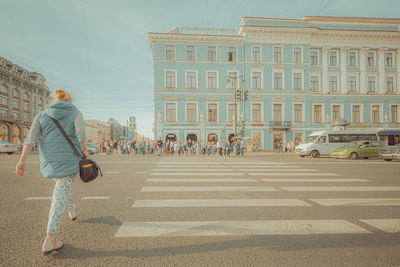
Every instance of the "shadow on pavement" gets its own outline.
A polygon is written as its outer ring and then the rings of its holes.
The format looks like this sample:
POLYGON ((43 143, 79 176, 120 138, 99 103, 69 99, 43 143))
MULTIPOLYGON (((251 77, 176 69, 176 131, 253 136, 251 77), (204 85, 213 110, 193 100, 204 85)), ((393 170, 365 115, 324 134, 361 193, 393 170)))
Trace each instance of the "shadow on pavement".
MULTIPOLYGON (((378 233, 374 234, 357 234, 353 235, 345 234, 341 235, 337 234, 333 235, 314 235, 282 236, 284 235, 274 236, 257 236, 236 240, 227 240, 216 242, 179 246, 155 248, 130 249, 114 250, 90 250, 78 248, 67 244, 58 253, 53 255, 54 258, 61 259, 78 259, 95 258, 116 257, 139 258, 148 258, 152 257, 194 254, 235 249, 241 249, 258 247, 262 247, 268 250, 280 252, 302 250, 330 248, 362 248, 400 245, 400 233, 391 234, 385 233, 378 233)), ((153 242, 157 243, 158 238, 150 238, 147 243, 153 242)), ((172 243, 183 238, 170 237, 172 243)), ((161 237, 165 239, 169 237, 161 237)), ((114 242, 118 242, 116 238, 114 242)))
POLYGON ((122 225, 122 221, 121 221, 117 219, 113 216, 102 216, 104 217, 89 218, 91 219, 83 220, 79 221, 79 223, 88 223, 99 224, 103 224, 111 226, 118 226, 122 225))

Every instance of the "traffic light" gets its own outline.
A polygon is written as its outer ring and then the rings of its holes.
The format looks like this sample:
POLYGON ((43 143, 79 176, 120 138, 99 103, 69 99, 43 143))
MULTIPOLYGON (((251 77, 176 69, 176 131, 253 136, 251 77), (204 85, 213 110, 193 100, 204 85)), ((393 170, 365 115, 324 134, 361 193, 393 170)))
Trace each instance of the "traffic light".
POLYGON ((248 99, 248 90, 245 90, 244 93, 244 100, 247 101, 248 99))
POLYGON ((241 99, 241 91, 240 90, 236 90, 236 99, 239 100, 241 99))

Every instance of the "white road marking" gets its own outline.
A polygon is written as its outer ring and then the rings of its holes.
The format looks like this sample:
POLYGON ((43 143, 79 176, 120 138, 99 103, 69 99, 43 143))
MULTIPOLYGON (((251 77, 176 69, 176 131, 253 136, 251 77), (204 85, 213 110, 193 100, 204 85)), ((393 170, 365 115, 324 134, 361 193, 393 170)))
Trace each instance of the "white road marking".
POLYGON ((279 220, 273 221, 259 220, 247 221, 186 221, 164 222, 124 222, 114 237, 144 237, 167 236, 223 236, 227 235, 232 236, 255 235, 300 235, 323 234, 366 234, 372 233, 367 230, 345 220, 279 220))
POLYGON ((203 176, 242 176, 245 174, 233 172, 215 173, 207 173, 195 172, 177 173, 166 173, 160 172, 158 173, 152 173, 149 175, 156 176, 176 176, 181 175, 190 176, 194 176, 198 175, 203 176))
POLYGON ((208 172, 213 171, 220 172, 227 171, 231 171, 233 170, 229 168, 219 169, 210 169, 206 168, 202 169, 195 169, 191 168, 187 169, 175 168, 167 168, 165 169, 153 169, 153 171, 202 171, 200 172, 208 171, 208 172))
POLYGON ((128 161, 124 161, 120 162, 116 161, 111 161, 109 162, 98 162, 96 163, 107 164, 153 164, 157 163, 153 161, 148 162, 144 162, 128 161))
POLYGON ((222 178, 176 178, 178 179, 172 178, 149 178, 151 179, 147 179, 147 182, 193 182, 259 182, 258 180, 254 179, 244 179, 236 178, 238 179, 222 178))
POLYGON ((25 200, 50 200, 53 198, 51 197, 29 197, 25 198, 25 200))
POLYGON ((254 171, 262 171, 283 172, 295 172, 312 171, 310 172, 319 171, 315 169, 287 169, 283 168, 281 169, 239 169, 239 171, 247 171, 245 172, 254 171))
POLYGON ((319 204, 323 206, 387 206, 400 205, 400 198, 352 198, 348 199, 310 199, 310 200, 319 204))
POLYGON ((109 196, 86 196, 88 197, 84 197, 81 199, 86 200, 104 200, 112 198, 109 196))
POLYGON ((170 168, 189 168, 206 169, 231 169, 229 166, 219 165, 206 166, 192 165, 167 165, 159 166, 161 165, 156 165, 155 168, 158 168, 162 170, 170 168))
POLYGON ((121 172, 115 172, 109 171, 111 172, 105 172, 103 173, 110 174, 119 174, 121 172))
POLYGON ((157 162, 157 165, 166 165, 166 164, 170 165, 177 164, 182 165, 186 164, 201 165, 219 165, 223 163, 213 162, 205 162, 189 161, 190 162, 181 161, 178 163, 175 161, 171 161, 173 162, 157 162))
POLYGON ((273 191, 279 191, 275 188, 271 187, 254 187, 249 186, 245 187, 225 186, 203 187, 195 186, 197 187, 190 186, 192 187, 186 187, 180 186, 182 187, 143 187, 141 191, 144 192, 212 192, 225 191, 246 192, 250 191, 253 192, 261 191, 259 192, 266 191, 270 192, 273 191))
POLYGON ((264 173, 248 173, 249 175, 254 176, 264 176, 262 175, 269 176, 341 176, 340 174, 332 173, 314 173, 316 172, 310 173, 275 173, 277 172, 273 173, 266 172, 264 173))
POLYGON ((269 162, 265 161, 267 162, 241 162, 229 163, 223 162, 223 164, 232 166, 237 165, 247 165, 245 166, 252 165, 258 165, 256 166, 263 165, 267 165, 265 166, 274 165, 287 165, 287 163, 279 162, 269 162))
POLYGON ((394 191, 400 191, 400 186, 352 186, 334 187, 336 186, 330 187, 324 187, 312 186, 310 187, 279 187, 282 189, 289 191, 304 192, 308 191, 325 192, 335 191, 348 192, 365 191, 369 192, 394 191))
POLYGON ((143 171, 145 172, 135 172, 138 173, 151 173, 149 172, 143 171))
POLYGON ((291 168, 301 168, 301 166, 297 166, 293 165, 290 166, 286 165, 278 165, 280 166, 274 165, 256 166, 237 165, 236 165, 234 166, 230 166, 231 168, 235 168, 252 169, 257 169, 257 170, 265 168, 278 168, 282 169, 291 168))
POLYGON ((326 178, 322 179, 312 178, 309 179, 305 178, 288 178, 290 179, 282 178, 278 178, 276 179, 261 179, 262 181, 267 182, 292 182, 337 182, 371 182, 370 180, 353 178, 346 179, 346 178, 337 179, 331 178, 326 178))
POLYGON ((279 206, 287 206, 291 207, 302 206, 312 206, 298 199, 183 199, 167 200, 136 200, 132 207, 197 207, 256 207, 279 206))
POLYGON ((361 221, 372 226, 381 230, 388 233, 400 233, 400 219, 366 219, 362 220, 359 221, 361 221))

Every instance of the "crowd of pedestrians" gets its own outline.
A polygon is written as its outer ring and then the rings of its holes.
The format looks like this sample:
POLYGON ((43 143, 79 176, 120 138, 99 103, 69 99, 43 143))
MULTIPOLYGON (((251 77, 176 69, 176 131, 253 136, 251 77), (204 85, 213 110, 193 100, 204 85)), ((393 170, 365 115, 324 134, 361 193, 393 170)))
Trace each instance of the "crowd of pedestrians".
POLYGON ((296 145, 297 147, 300 143, 300 141, 296 139, 293 141, 288 141, 282 142, 282 140, 275 140, 273 144, 274 151, 279 151, 277 152, 281 153, 295 154, 296 145))
POLYGON ((243 156, 246 149, 246 142, 239 138, 232 138, 226 141, 221 140, 203 141, 194 141, 189 139, 185 141, 167 140, 165 141, 160 138, 157 140, 144 140, 138 141, 135 139, 125 141, 119 140, 113 140, 103 141, 97 144, 97 151, 102 152, 111 153, 115 155, 138 155, 145 156, 143 155, 164 156, 220 156, 239 155, 243 156))

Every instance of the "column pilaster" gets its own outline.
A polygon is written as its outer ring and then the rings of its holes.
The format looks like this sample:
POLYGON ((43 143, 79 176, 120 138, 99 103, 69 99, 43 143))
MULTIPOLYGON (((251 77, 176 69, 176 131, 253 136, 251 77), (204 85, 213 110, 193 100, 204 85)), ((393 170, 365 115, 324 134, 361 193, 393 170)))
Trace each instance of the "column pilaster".
POLYGON ((377 92, 381 94, 384 94, 385 92, 384 80, 385 70, 385 51, 388 49, 386 48, 379 48, 378 51, 378 70, 379 74, 378 81, 378 88, 377 92))
POLYGON ((347 47, 343 47, 340 49, 341 53, 341 92, 344 93, 348 92, 347 87, 347 53, 349 48, 347 47))
POLYGON ((366 87, 367 82, 366 71, 366 55, 369 49, 367 48, 361 48, 360 51, 360 93, 362 94, 366 94, 367 90, 367 85, 366 87))
POLYGON ((323 47, 322 50, 322 92, 324 93, 328 93, 329 89, 328 88, 328 57, 329 47, 323 47))

